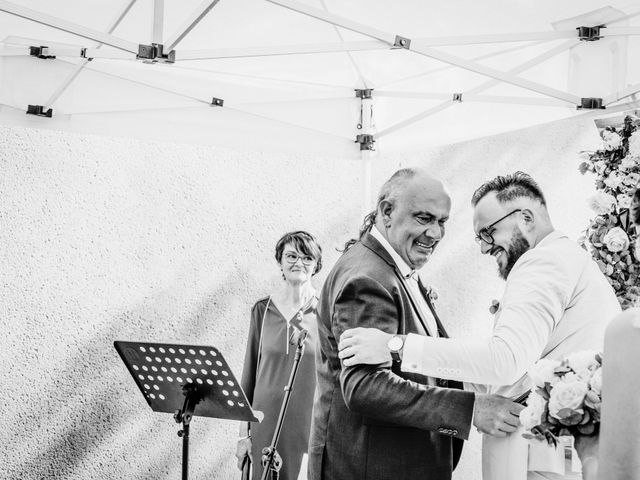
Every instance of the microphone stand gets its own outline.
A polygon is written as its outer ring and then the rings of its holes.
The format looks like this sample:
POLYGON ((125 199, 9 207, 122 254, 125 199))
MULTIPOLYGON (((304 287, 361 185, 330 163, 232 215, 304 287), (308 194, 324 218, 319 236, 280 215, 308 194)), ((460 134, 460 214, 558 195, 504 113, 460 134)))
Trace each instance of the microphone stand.
POLYGON ((260 480, 267 480, 270 472, 271 474, 271 480, 279 480, 279 472, 282 466, 282 460, 276 449, 288 405, 300 362, 304 351, 304 344, 308 333, 306 329, 302 329, 299 334, 297 340, 297 346, 288 382, 284 389, 285 393, 270 446, 263 448, 262 453, 261 462, 264 469, 260 480))
POLYGON ((196 388, 195 385, 187 384, 182 387, 183 394, 185 395, 184 404, 182 410, 177 410, 174 414, 175 423, 182 423, 182 429, 178 432, 178 436, 182 437, 183 441, 182 450, 182 480, 188 480, 189 439, 190 422, 194 414, 195 405, 200 402, 201 397, 196 388))

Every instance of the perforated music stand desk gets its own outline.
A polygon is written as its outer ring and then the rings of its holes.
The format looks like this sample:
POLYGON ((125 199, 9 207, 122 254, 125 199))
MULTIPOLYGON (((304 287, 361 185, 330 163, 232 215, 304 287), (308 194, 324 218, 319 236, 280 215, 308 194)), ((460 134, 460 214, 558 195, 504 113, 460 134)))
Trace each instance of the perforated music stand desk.
POLYGON ((154 412, 172 413, 177 423, 182 422, 182 429, 178 433, 183 439, 183 452, 182 475, 183 480, 188 480, 188 449, 189 425, 193 415, 224 419, 255 422, 262 421, 262 413, 252 409, 242 389, 221 353, 214 347, 171 344, 115 341, 114 345, 145 399, 154 412))

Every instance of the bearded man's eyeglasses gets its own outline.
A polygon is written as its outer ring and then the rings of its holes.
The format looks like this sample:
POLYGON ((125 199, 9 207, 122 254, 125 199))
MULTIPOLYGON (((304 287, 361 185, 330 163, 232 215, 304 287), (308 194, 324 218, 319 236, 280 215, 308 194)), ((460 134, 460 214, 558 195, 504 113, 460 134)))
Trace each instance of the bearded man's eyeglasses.
POLYGON ((475 241, 479 244, 483 241, 489 245, 494 245, 494 239, 490 230, 497 224, 511 215, 517 212, 521 212, 521 209, 515 209, 509 213, 487 226, 482 228, 475 237, 475 241))

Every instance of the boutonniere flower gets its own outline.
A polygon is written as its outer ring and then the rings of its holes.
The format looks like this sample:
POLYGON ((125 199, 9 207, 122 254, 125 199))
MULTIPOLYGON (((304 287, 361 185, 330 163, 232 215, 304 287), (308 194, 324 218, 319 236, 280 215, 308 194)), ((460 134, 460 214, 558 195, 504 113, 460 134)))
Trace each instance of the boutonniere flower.
POLYGON ((425 285, 425 290, 429 298, 432 302, 434 302, 438 300, 439 296, 437 292, 433 286, 429 285, 427 285, 426 287, 425 285))
POLYGON ((500 303, 498 300, 494 299, 493 299, 489 308, 490 313, 494 315, 497 313, 500 307, 500 303))

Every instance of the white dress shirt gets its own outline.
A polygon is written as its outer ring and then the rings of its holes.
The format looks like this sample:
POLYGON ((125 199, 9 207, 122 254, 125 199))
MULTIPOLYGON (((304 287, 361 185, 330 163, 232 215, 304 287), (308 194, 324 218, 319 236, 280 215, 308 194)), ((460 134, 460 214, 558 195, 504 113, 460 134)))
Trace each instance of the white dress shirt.
MULTIPOLYGON (((438 336, 437 324, 423 295, 418 284, 417 271, 411 268, 395 250, 388 241, 374 225, 369 233, 380 242, 384 249, 389 253, 400 272, 407 286, 412 299, 418 310, 417 314, 421 317, 427 326, 428 334, 434 337, 438 336)), ((406 352, 406 344, 403 350, 403 356, 406 352)), ((417 352, 419 356, 420 351, 417 352)))

